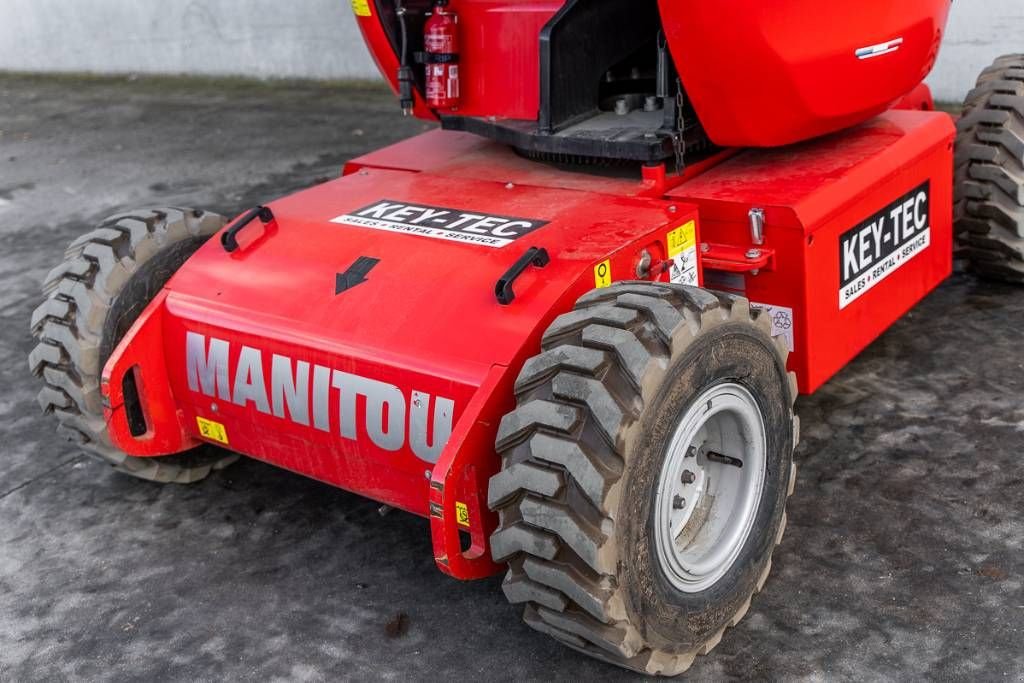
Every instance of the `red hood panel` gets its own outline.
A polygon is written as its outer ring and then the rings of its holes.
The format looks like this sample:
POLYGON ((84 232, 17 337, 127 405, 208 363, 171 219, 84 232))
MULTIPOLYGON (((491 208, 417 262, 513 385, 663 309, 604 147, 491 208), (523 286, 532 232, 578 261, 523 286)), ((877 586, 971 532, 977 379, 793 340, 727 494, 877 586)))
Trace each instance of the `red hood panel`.
POLYGON ((285 336, 350 357, 371 357, 397 367, 406 367, 468 383, 477 383, 493 364, 509 365, 554 305, 592 266, 631 240, 668 220, 664 202, 611 198, 580 192, 447 179, 423 174, 382 170, 365 170, 269 204, 277 220, 266 231, 257 220, 240 233, 241 249, 229 255, 216 239, 206 244, 169 283, 168 310, 186 306, 194 316, 232 319, 232 324, 269 337, 285 336), (544 269, 529 268, 515 283, 516 300, 511 306, 499 306, 494 293, 496 281, 532 246, 546 248, 552 260, 544 269), (336 295, 338 277, 363 258, 350 280, 365 280, 336 295), (369 259, 374 263, 365 276, 359 275, 369 259))

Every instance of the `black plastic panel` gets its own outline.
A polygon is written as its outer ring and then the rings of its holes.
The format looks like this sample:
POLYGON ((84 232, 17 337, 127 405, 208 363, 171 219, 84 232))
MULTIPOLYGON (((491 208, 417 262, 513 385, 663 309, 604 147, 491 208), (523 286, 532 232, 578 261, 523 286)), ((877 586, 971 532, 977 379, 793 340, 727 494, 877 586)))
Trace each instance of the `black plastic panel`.
POLYGON ((631 56, 640 47, 648 43, 653 46, 661 25, 657 4, 650 0, 570 0, 551 20, 540 33, 541 84, 539 130, 548 134, 596 113, 598 109, 601 79, 609 69, 631 56))
MULTIPOLYGON (((664 131, 656 132, 624 123, 620 127, 587 128, 588 120, 556 135, 538 133, 536 121, 514 120, 494 120, 470 117, 454 117, 442 116, 443 129, 469 132, 509 145, 528 156, 549 157, 578 157, 594 160, 600 159, 650 163, 670 160, 675 156, 672 136, 664 131)), ((703 131, 698 125, 684 131, 683 138, 686 149, 695 155, 707 153, 710 149, 703 131)), ((688 161, 697 157, 688 155, 688 161)))

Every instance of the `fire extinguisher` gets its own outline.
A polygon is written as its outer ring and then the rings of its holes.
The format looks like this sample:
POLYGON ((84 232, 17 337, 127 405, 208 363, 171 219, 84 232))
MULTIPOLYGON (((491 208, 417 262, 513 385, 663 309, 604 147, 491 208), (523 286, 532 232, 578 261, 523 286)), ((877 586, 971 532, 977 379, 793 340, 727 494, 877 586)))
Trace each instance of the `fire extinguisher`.
POLYGON ((451 110, 458 108, 460 97, 458 18, 454 12, 448 9, 448 0, 435 0, 433 12, 426 22, 424 30, 424 48, 426 55, 426 99, 429 106, 434 109, 451 110))

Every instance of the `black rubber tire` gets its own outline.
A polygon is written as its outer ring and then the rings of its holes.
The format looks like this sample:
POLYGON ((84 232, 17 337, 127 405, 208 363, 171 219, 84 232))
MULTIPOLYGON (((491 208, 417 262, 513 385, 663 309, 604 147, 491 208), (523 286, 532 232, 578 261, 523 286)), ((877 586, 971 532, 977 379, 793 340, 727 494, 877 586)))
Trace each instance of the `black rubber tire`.
POLYGON ((191 483, 205 478, 210 472, 225 467, 239 456, 207 445, 181 454, 151 458, 132 457, 112 446, 107 433, 100 390, 100 376, 107 359, 134 321, 188 257, 227 222, 222 216, 191 209, 161 208, 136 211, 112 217, 68 245, 63 262, 48 274, 42 287, 47 299, 32 313, 31 332, 38 342, 28 358, 31 372, 45 383, 37 398, 45 413, 54 415, 59 422, 58 431, 93 455, 122 472, 146 480, 164 483, 191 483))
POLYGON ((785 528, 785 505, 796 480, 792 455, 799 432, 793 405, 796 395, 795 377, 785 370, 788 351, 781 341, 771 339, 768 318, 751 309, 745 299, 692 287, 637 282, 596 290, 580 299, 573 311, 556 319, 543 337, 542 353, 527 362, 516 383, 517 408, 503 419, 496 442, 503 470, 490 480, 489 506, 500 514, 499 528, 491 539, 492 557, 510 567, 502 588, 510 602, 524 605, 525 623, 579 651, 646 674, 676 675, 688 669, 697 655, 709 652, 744 615, 769 574, 772 553, 785 528), (688 595, 671 588, 654 557, 650 518, 654 491, 667 444, 679 416, 704 389, 726 381, 741 383, 755 396, 768 426, 769 475, 756 523, 735 565, 720 581, 703 592, 688 595))
POLYGON ((955 209, 958 255, 966 260, 971 271, 984 278, 1024 285, 1024 55, 1003 56, 982 73, 966 100, 963 115, 959 122, 955 156, 955 209))

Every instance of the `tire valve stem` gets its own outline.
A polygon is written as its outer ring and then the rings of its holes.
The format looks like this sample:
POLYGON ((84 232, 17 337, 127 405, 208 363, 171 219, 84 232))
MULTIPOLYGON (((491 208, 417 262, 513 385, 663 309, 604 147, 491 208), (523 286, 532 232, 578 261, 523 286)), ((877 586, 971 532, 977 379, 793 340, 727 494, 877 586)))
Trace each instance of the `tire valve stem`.
POLYGON ((686 500, 682 496, 676 495, 673 501, 673 509, 680 510, 684 508, 686 504, 686 500))

